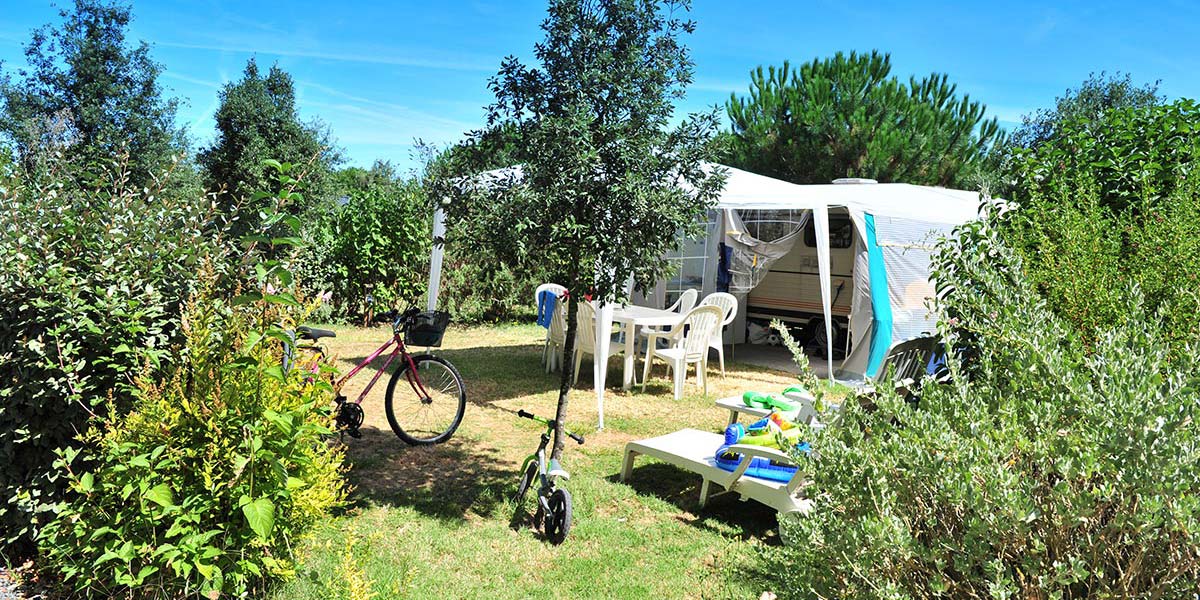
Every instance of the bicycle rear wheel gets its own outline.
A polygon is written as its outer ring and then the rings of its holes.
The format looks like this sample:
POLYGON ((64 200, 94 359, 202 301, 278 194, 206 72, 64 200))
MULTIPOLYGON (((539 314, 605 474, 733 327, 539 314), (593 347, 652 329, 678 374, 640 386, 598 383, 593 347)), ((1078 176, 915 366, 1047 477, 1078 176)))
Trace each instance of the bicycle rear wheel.
POLYGON ((405 362, 393 374, 388 383, 385 398, 385 412, 392 430, 402 440, 411 445, 424 445, 440 443, 450 438, 461 422, 465 410, 466 392, 462 378, 454 366, 443 358, 431 355, 420 355, 412 358, 414 370, 405 362), (421 393, 422 387, 427 394, 421 393))

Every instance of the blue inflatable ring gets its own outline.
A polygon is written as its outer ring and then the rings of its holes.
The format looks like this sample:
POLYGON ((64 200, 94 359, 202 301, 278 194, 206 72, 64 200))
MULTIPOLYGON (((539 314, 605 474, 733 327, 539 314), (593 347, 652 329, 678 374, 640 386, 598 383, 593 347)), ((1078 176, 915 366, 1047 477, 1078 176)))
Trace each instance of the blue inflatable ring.
MULTIPOLYGON (((797 467, 774 464, 768 459, 761 457, 754 457, 747 468, 745 474, 758 478, 786 483, 791 480, 798 469, 797 467)), ((731 472, 735 470, 740 463, 742 458, 740 454, 729 451, 729 444, 721 446, 717 451, 714 458, 717 466, 722 469, 731 472)), ((806 441, 796 446, 801 451, 806 453, 809 449, 809 445, 806 441)))

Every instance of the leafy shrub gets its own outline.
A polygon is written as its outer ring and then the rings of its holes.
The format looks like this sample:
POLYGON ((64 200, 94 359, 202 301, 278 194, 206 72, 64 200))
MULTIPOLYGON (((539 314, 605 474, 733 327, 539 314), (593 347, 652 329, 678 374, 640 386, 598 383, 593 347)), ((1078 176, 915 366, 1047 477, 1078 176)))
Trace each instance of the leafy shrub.
POLYGON ((533 303, 534 290, 541 283, 536 276, 515 273, 506 265, 480 248, 472 248, 466 241, 458 242, 452 240, 448 243, 442 271, 442 281, 439 299, 442 309, 450 312, 454 321, 458 323, 474 323, 504 321, 533 316, 533 303))
POLYGON ((1185 180, 1200 157, 1200 107, 1190 100, 1180 100, 1173 104, 1109 110, 1096 119, 1086 118, 1067 119, 1055 136, 1031 151, 1017 151, 1011 167, 1015 181, 1014 199, 1021 200, 1032 194, 1056 192, 1076 178, 1086 174, 1094 181, 1100 194, 1100 203, 1116 212, 1131 208, 1136 211, 1157 204, 1171 193, 1177 182, 1185 180))
POLYGON ((173 366, 161 383, 148 376, 138 380, 138 398, 132 413, 108 418, 103 428, 97 428, 83 451, 65 450, 58 465, 68 473, 71 491, 39 538, 45 564, 60 573, 72 592, 85 595, 147 597, 240 594, 259 589, 263 581, 289 573, 291 550, 297 536, 341 501, 340 450, 326 443, 330 386, 306 384, 304 368, 282 372, 277 329, 267 324, 287 317, 263 303, 236 306, 202 295, 190 304, 183 321, 185 359, 173 366))
POLYGON ((387 163, 378 163, 370 170, 352 168, 337 172, 335 184, 340 199, 309 212, 303 235, 309 243, 297 262, 296 275, 310 291, 331 291, 333 315, 339 319, 349 319, 366 315, 371 309, 367 300, 369 295, 376 308, 411 302, 426 290, 431 236, 430 211, 418 181, 400 179, 387 163))
POLYGON ((1195 168, 1200 157, 1200 108, 1185 100, 1172 105, 1110 110, 1098 121, 1067 120, 1056 136, 1031 152, 1020 153, 1012 168, 1016 185, 1012 195, 1019 208, 1000 224, 1009 243, 1021 253, 1027 273, 1052 310, 1083 332, 1086 344, 1094 346, 1105 331, 1136 317, 1125 311, 1126 289, 1140 287, 1149 313, 1162 312, 1163 333, 1175 357, 1200 337, 1200 296, 1194 291, 1200 278, 1200 175, 1195 168))
POLYGON ((782 569, 789 591, 799 597, 920 598, 1189 598, 1200 584, 1200 446, 1195 412, 1200 403, 1200 347, 1193 346, 1181 368, 1168 368, 1168 347, 1154 318, 1134 298, 1122 308, 1134 317, 1100 335, 1089 354, 1070 322, 1054 314, 1021 273, 1020 259, 999 241, 994 226, 975 224, 966 227, 961 238, 944 246, 936 266, 948 343, 972 345, 975 358, 969 378, 954 364, 951 385, 925 385, 917 408, 881 387, 872 413, 849 401, 839 422, 814 435, 815 456, 799 457, 814 482, 806 492, 816 500, 815 513, 789 526, 799 549, 786 552, 793 568, 782 569))
POLYGON ((172 359, 168 350, 178 334, 177 322, 180 305, 189 292, 199 257, 220 255, 220 244, 207 234, 210 206, 203 198, 184 199, 160 192, 173 178, 172 172, 158 177, 159 188, 134 190, 128 182, 127 166, 122 160, 111 165, 101 178, 79 187, 75 183, 80 167, 47 154, 42 175, 27 177, 12 171, 0 174, 0 288, 5 292, 0 307, 0 498, 0 541, 9 560, 25 554, 48 509, 63 492, 63 482, 53 466, 56 449, 79 445, 74 436, 88 429, 92 416, 129 407, 135 375, 164 367, 172 359))

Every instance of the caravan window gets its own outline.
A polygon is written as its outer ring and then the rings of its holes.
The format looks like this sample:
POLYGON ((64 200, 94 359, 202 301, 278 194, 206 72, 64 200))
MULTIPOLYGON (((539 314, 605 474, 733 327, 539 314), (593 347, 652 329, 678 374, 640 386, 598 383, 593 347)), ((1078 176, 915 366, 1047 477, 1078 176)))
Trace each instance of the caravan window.
MULTIPOLYGON (((853 243, 854 226, 848 215, 829 214, 830 244, 830 249, 841 249, 850 248, 853 243)), ((804 246, 816 248, 815 223, 810 219, 805 225, 804 236, 804 246)))
POLYGON ((679 237, 680 249, 667 253, 667 258, 675 265, 675 274, 666 282, 666 305, 672 304, 685 289, 694 288, 702 292, 705 290, 704 280, 710 268, 715 269, 716 247, 710 247, 718 226, 717 211, 709 211, 703 232, 700 237, 693 238, 679 237))

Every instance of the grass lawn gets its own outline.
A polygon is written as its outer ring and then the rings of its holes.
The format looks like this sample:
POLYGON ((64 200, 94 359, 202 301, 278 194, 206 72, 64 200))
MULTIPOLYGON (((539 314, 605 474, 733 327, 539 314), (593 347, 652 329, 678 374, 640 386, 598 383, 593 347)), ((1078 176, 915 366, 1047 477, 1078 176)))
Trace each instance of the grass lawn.
MULTIPOLYGON (((673 400, 665 366, 657 366, 645 394, 620 391, 620 358, 612 359, 606 401, 606 430, 596 432, 597 415, 589 368, 571 396, 569 425, 588 439, 583 447, 570 443, 562 460, 572 475, 568 485, 574 497, 574 526, 565 544, 551 547, 531 527, 532 493, 520 512, 509 499, 517 486, 519 463, 538 445, 539 425, 516 416, 518 408, 553 417, 559 374, 547 374, 540 362, 543 330, 534 325, 507 325, 450 330, 439 353, 455 363, 467 383, 469 401, 464 421, 450 442, 434 447, 408 447, 391 433, 381 404, 387 380, 381 379, 364 405, 366 416, 362 440, 347 439, 348 477, 354 488, 349 509, 300 543, 297 577, 274 592, 278 599, 379 598, 691 598, 758 597, 764 591, 777 591, 766 564, 779 543, 773 510, 722 495, 698 509, 699 477, 641 457, 628 485, 618 479, 624 443, 686 427, 722 431, 729 413, 713 407, 713 399, 750 390, 777 391, 795 380, 790 375, 732 362, 723 380, 713 358, 707 398, 690 378, 682 400, 673 400)), ((385 329, 338 328, 338 337, 327 344, 344 371, 370 353, 390 333, 385 329)), ((374 373, 367 369, 346 387, 353 399, 374 373)))

